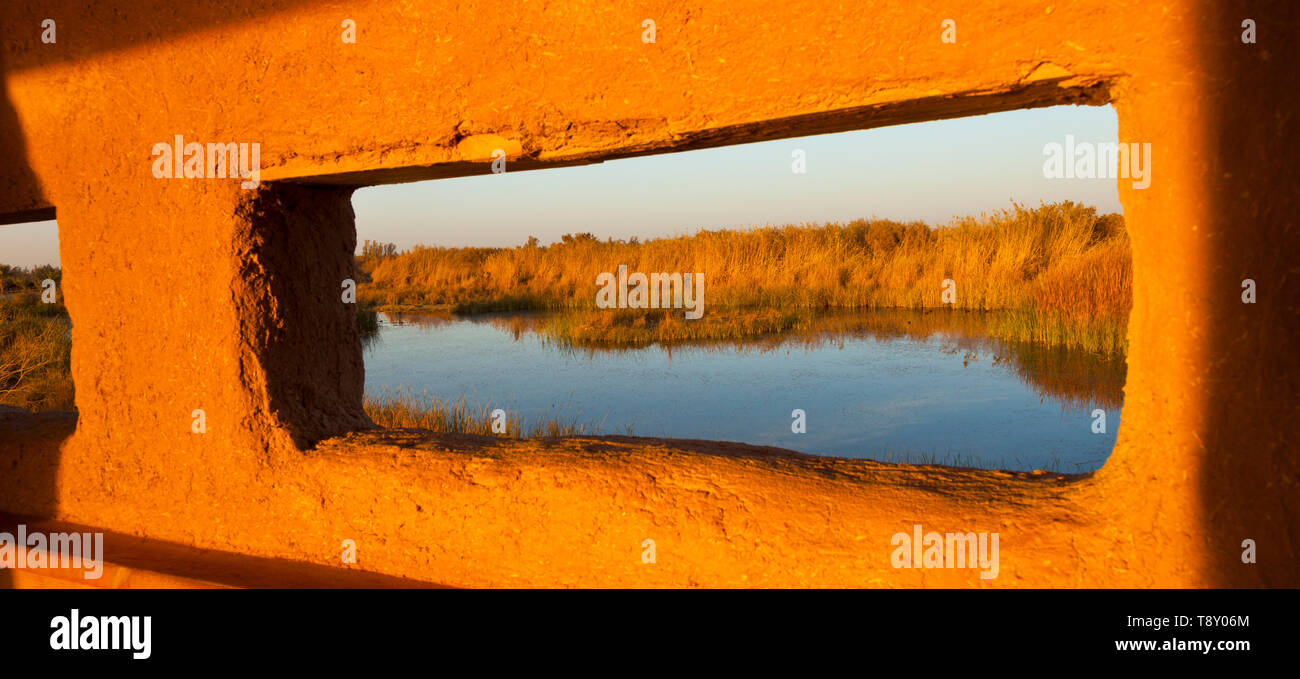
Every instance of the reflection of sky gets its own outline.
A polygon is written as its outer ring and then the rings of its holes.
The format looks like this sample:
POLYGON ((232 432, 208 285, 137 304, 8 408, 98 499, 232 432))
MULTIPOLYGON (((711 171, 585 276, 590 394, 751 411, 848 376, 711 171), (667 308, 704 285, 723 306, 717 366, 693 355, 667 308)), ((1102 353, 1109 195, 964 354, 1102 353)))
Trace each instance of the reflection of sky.
POLYGON ((992 366, 987 355, 964 366, 962 354, 945 353, 939 340, 844 338, 841 348, 830 342, 817 348, 783 347, 771 352, 742 351, 731 348, 674 348, 671 360, 662 348, 611 353, 564 350, 527 333, 517 342, 505 332, 483 323, 455 322, 432 328, 383 323, 380 340, 366 352, 367 391, 404 387, 446 398, 467 397, 516 411, 528 419, 555 415, 588 423, 603 422, 603 433, 623 433, 630 423, 637 435, 739 441, 836 456, 897 459, 910 455, 999 468, 1085 471, 1099 467, 1113 446, 1120 413, 1108 413, 1107 435, 1091 434, 1089 412, 1063 408, 1058 401, 1040 398, 1005 366, 992 366), (797 408, 807 412, 807 434, 791 433, 791 411, 797 408))

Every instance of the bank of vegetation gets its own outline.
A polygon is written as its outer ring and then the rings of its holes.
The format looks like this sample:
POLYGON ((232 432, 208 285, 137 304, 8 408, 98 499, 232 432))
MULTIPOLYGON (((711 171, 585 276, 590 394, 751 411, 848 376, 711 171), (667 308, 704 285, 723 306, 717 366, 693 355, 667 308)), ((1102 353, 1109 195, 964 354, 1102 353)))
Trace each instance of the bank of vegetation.
POLYGON ((637 272, 703 272, 706 283, 706 314, 701 320, 686 320, 680 310, 626 310, 557 318, 554 335, 584 345, 744 338, 780 332, 819 310, 902 308, 962 311, 1012 311, 997 332, 1001 338, 1068 346, 1108 354, 1125 353, 1125 327, 1131 303, 1132 277, 1128 237, 1120 214, 1098 215, 1095 208, 1063 201, 1034 208, 1018 206, 989 215, 959 219, 936 228, 923 223, 878 219, 700 232, 693 235, 645 240, 600 240, 588 233, 566 235, 560 243, 544 246, 535 240, 514 248, 457 248, 422 246, 400 253, 390 245, 367 242, 358 263, 365 274, 359 296, 380 311, 409 312, 445 310, 460 314, 518 310, 595 310, 596 276, 624 265, 637 272), (951 281, 955 302, 944 299, 945 281, 951 281))
POLYGON ((0 404, 21 407, 33 410, 71 410, 74 406, 74 390, 70 372, 71 362, 71 325, 59 291, 61 272, 57 267, 43 266, 30 269, 0 264, 0 404), (46 288, 41 284, 47 280, 54 281, 54 303, 47 303, 41 299, 46 288))

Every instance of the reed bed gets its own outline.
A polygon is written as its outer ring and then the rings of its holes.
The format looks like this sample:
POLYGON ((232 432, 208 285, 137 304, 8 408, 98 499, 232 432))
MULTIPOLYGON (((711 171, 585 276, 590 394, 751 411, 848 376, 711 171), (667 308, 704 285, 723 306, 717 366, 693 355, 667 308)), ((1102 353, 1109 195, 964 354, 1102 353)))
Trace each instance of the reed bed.
POLYGON ((370 278, 360 295, 383 310, 448 309, 458 313, 534 309, 594 309, 597 275, 625 264, 631 272, 703 272, 706 281, 705 320, 684 322, 637 320, 654 314, 614 313, 594 326, 571 326, 574 339, 614 342, 745 336, 790 320, 779 312, 791 310, 894 308, 1021 311, 1018 321, 999 330, 1009 338, 1068 345, 1104 353, 1123 353, 1126 348, 1125 327, 1131 303, 1132 277, 1128 238, 1121 215, 1098 215, 1094 208, 1064 201, 1031 209, 1020 205, 990 214, 960 219, 939 227, 877 219, 840 223, 770 226, 743 231, 721 230, 643 241, 601 241, 585 233, 546 247, 533 243, 513 248, 451 248, 418 246, 409 251, 362 257, 361 265, 370 278), (730 309, 761 309, 777 312, 753 317, 718 313, 730 309), (956 303, 943 302, 943 281, 955 281, 956 303))

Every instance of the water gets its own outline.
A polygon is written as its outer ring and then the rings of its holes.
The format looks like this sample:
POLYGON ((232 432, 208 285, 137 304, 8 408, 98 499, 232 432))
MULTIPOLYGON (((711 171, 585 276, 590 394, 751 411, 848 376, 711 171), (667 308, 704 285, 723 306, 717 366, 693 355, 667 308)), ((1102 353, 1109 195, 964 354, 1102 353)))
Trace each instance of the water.
POLYGON ((1116 441, 1124 365, 1085 354, 992 340, 965 328, 946 328, 944 322, 894 315, 884 326, 873 319, 871 331, 823 331, 761 341, 607 350, 576 348, 547 337, 539 328, 547 321, 544 315, 503 314, 465 318, 380 315, 380 334, 366 349, 366 389, 371 393, 400 388, 505 408, 529 420, 554 416, 599 425, 601 433, 732 441, 779 447, 818 455, 1019 470, 1041 469, 1073 473, 1099 469, 1116 441), (806 412, 806 434, 791 432, 794 409, 806 412), (1093 433, 1094 409, 1105 409, 1105 433, 1093 433))

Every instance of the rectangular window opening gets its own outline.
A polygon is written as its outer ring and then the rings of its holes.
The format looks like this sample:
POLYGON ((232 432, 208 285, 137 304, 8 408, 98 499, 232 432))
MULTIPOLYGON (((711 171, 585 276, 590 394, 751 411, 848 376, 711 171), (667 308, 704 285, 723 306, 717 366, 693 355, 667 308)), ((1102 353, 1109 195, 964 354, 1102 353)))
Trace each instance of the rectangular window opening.
POLYGON ((1071 474, 1100 469, 1115 444, 1123 404, 1127 319, 1132 296, 1130 248, 1117 192, 1117 168, 1105 166, 1119 132, 1113 107, 1055 107, 629 159, 588 166, 511 173, 509 158, 477 176, 365 188, 354 194, 358 233, 358 326, 365 344, 366 410, 379 425, 510 437, 608 435, 737 442, 829 457, 1071 474))

